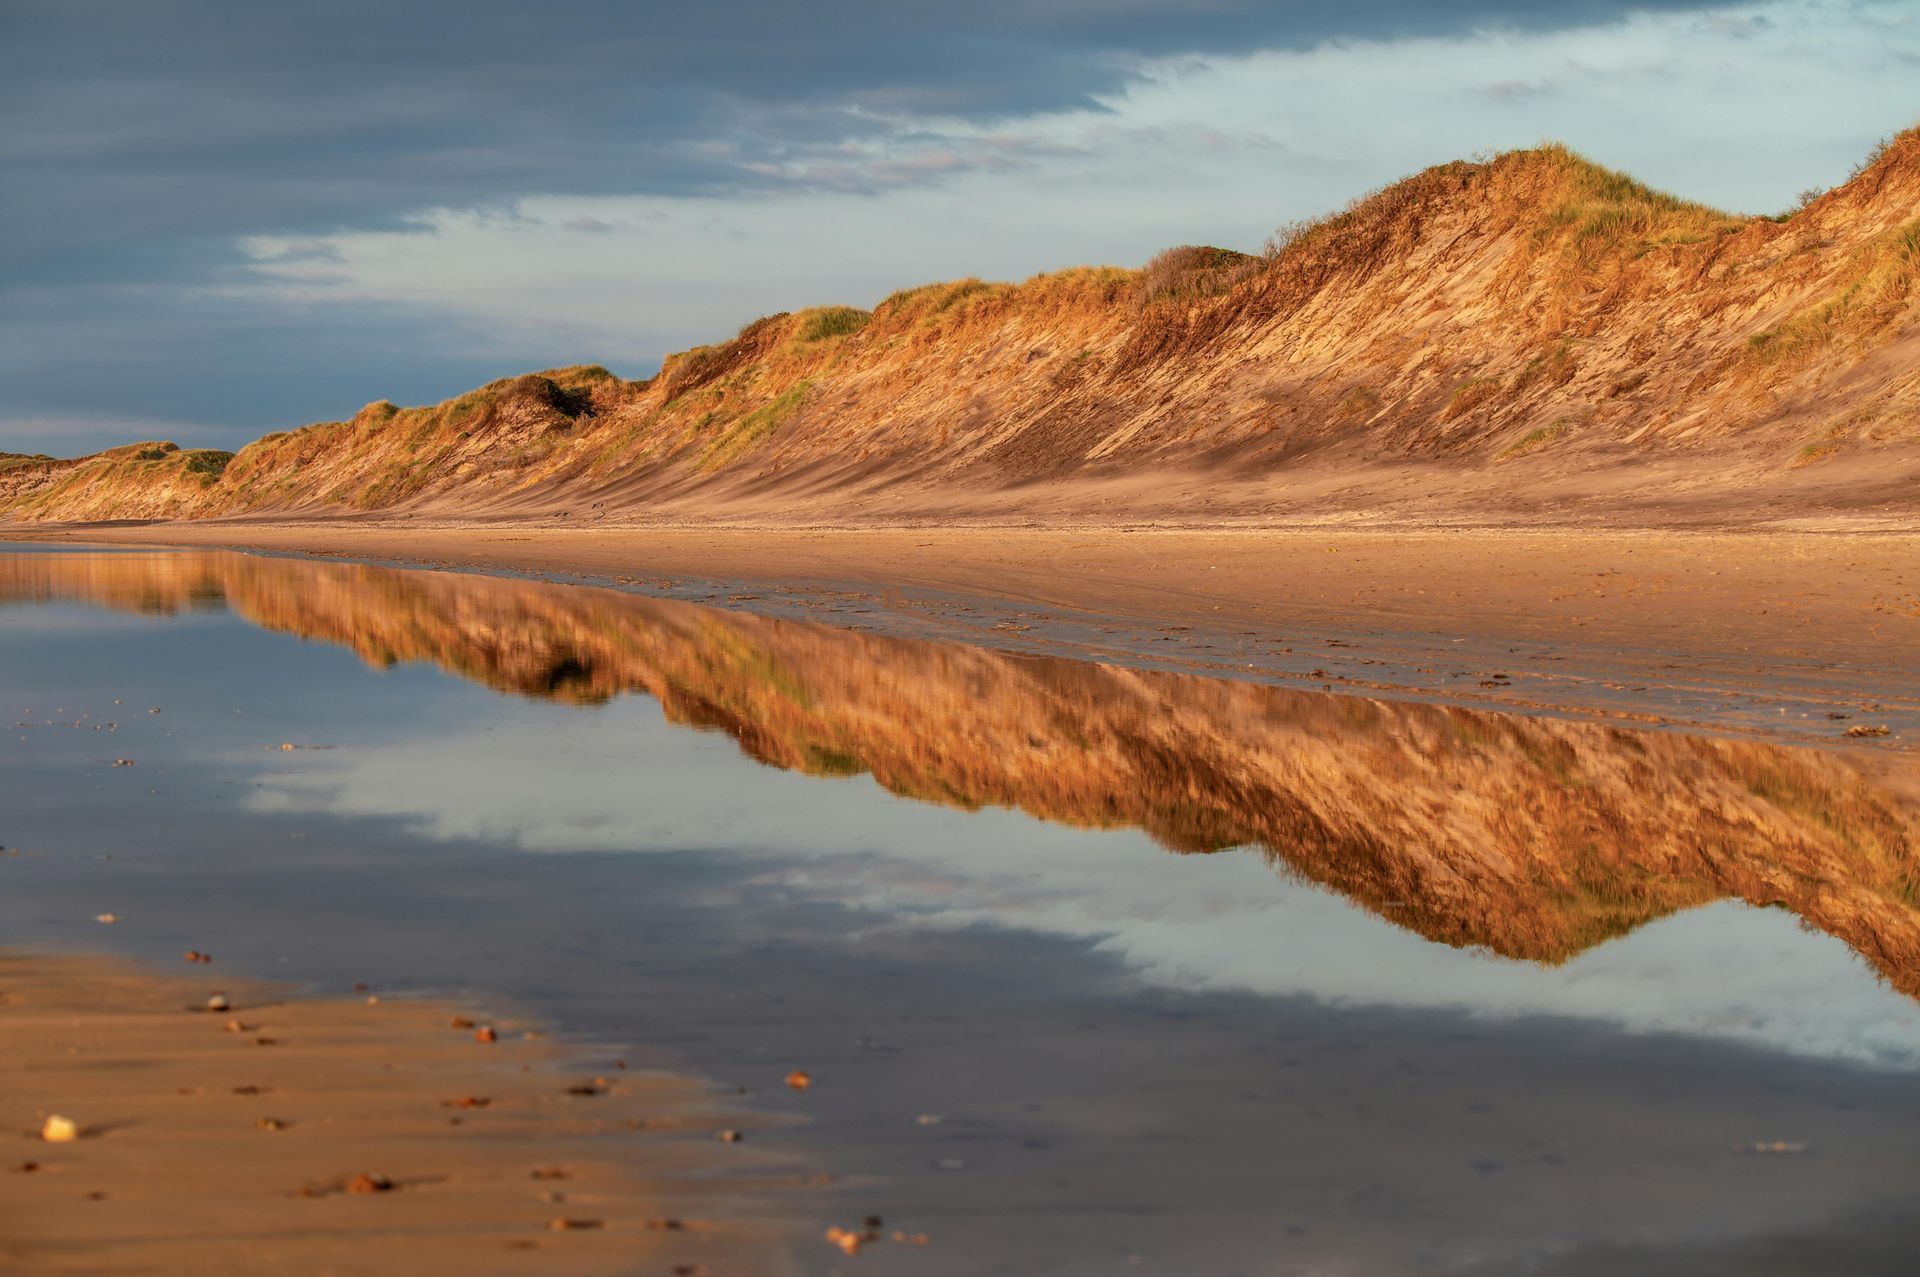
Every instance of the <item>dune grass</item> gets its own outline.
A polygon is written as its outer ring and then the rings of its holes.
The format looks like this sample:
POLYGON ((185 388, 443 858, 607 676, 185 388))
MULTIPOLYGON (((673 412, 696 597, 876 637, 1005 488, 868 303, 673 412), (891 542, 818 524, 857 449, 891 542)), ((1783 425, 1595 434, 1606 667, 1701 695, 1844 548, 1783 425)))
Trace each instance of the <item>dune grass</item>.
POLYGON ((798 412, 812 384, 811 380, 802 380, 770 402, 738 419, 713 440, 702 452, 700 462, 703 469, 709 470, 719 468, 753 448, 798 412))
POLYGON ((1920 280, 1920 218, 1915 218, 1875 238, 1856 252, 1837 291, 1824 302, 1797 315, 1777 327, 1751 336, 1748 347, 1749 358, 1766 365, 1806 359, 1823 349, 1857 335, 1877 330, 1908 310, 1920 280))
POLYGON ((848 306, 826 306, 803 311, 797 317, 797 339, 805 344, 851 335, 863 329, 871 318, 871 312, 848 306))
POLYGON ((1534 429, 1498 453, 1496 460, 1506 460, 1516 458, 1545 447, 1568 435, 1571 431, 1573 422, 1568 418, 1561 418, 1548 425, 1534 429))

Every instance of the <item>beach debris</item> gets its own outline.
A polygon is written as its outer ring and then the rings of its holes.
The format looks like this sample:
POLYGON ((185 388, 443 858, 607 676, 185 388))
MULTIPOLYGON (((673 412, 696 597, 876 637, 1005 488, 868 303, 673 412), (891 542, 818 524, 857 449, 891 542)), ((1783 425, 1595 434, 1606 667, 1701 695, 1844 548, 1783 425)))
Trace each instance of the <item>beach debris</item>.
POLYGON ((378 1173, 362 1173, 346 1183, 344 1191, 350 1194, 364 1195, 392 1192, 397 1185, 388 1177, 378 1173))
POLYGON ((17 1169, 19 1173, 28 1174, 37 1173, 41 1168, 38 1162, 30 1161, 19 1164, 17 1169))
POLYGON ((487 1108, 492 1104, 492 1098, 484 1096, 467 1095, 457 1099, 441 1101, 441 1106, 447 1108, 453 1108, 465 1110, 474 1110, 487 1108))
POLYGON ((211 1012, 223 1012, 231 1009, 230 1001, 224 994, 216 992, 209 997, 206 1004, 206 1009, 211 1012))
POLYGON ((550 1231, 560 1232, 565 1231, 584 1231, 597 1230, 604 1227, 604 1221, 594 1218, 559 1218, 549 1221, 550 1231))
POLYGON ((645 1227, 651 1230, 662 1231, 682 1231, 686 1225, 679 1218, 657 1218, 645 1221, 645 1227))
POLYGON ((923 1232, 909 1234, 903 1231, 897 1230, 892 1233, 891 1238, 895 1243, 925 1246, 930 1243, 930 1236, 923 1232))
POLYGON ((566 1094, 578 1097, 596 1097, 606 1094, 608 1088, 602 1083, 595 1083, 574 1085, 566 1088, 566 1094))
POLYGON ((475 1021, 463 1016, 454 1016, 450 1022, 450 1027, 456 1030, 470 1030, 476 1027, 475 1021))
MULTIPOLYGON (((856 1255, 866 1245, 878 1243, 886 1239, 883 1231, 884 1221, 880 1215, 867 1215, 862 1222, 862 1227, 858 1230, 831 1226, 826 1232, 824 1239, 850 1256, 856 1255)), ((906 1240, 908 1234, 897 1232, 893 1235, 896 1241, 906 1240)))
POLYGON ((256 1123, 256 1128, 266 1132, 278 1132, 286 1129, 286 1124, 279 1119, 271 1117, 260 1117, 256 1123))
POLYGON ((785 1078, 785 1084, 791 1089, 798 1091, 807 1090, 811 1085, 812 1078, 806 1071, 796 1069, 788 1073, 785 1078))
POLYGON ((188 950, 183 956, 184 961, 190 964, 211 964, 213 960, 210 955, 197 950, 188 950))
POLYGON ((117 758, 112 761, 112 766, 117 767, 131 767, 135 765, 134 761, 128 758, 117 758))
POLYGON ((105 925, 115 925, 119 920, 118 915, 111 913, 103 913, 96 916, 95 920, 98 924, 105 925))
POLYGON ((1856 738, 1871 737, 1882 737, 1890 734, 1890 729, 1883 725, 1869 725, 1861 724, 1846 728, 1845 736, 1856 738))
POLYGON ((736 1129, 729 1128, 718 1132, 717 1139, 721 1142, 730 1144, 741 1142, 744 1138, 743 1133, 736 1129))
POLYGON ((52 1115, 45 1120, 39 1136, 46 1143, 70 1143, 79 1139, 80 1131, 77 1123, 71 1119, 58 1115, 52 1115))
POLYGON ((239 1019, 229 1019, 223 1028, 226 1032, 238 1034, 251 1031, 249 1026, 244 1025, 239 1019))
POLYGON ((481 1026, 475 1030, 474 1037, 475 1041, 484 1044, 489 1044, 497 1042, 497 1032, 490 1026, 481 1026))
POLYGON ((564 1180, 572 1178, 572 1173, 564 1168, 558 1167, 537 1167, 531 1173, 531 1178, 543 1181, 564 1180))

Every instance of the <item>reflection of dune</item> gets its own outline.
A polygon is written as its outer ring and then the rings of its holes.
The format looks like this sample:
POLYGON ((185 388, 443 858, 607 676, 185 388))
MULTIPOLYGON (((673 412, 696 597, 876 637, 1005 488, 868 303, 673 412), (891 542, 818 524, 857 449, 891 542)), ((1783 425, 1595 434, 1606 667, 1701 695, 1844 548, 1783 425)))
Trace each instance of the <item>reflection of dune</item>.
POLYGON ((955 806, 1014 806, 1042 819, 1096 827, 1138 826, 1176 852, 1257 843, 1276 861, 1433 940, 1551 962, 1673 911, 1725 896, 1785 908, 1852 945, 1902 991, 1920 996, 1920 767, 1915 762, 1358 698, 882 637, 597 590, 497 579, 213 554, 0 557, 0 599, 65 597, 158 612, 218 596, 259 626, 346 645, 374 664, 424 660, 498 690, 589 705, 634 690, 657 697, 672 721, 726 732, 757 760, 818 775, 868 772, 896 794, 955 806))

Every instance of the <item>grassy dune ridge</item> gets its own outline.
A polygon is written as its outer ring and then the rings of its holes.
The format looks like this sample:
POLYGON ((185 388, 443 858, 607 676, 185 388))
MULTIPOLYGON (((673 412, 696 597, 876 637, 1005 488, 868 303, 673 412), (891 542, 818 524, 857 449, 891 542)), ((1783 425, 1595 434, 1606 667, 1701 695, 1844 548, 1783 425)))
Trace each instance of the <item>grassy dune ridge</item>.
POLYGON ((504 378, 432 407, 372 403, 349 418, 264 437, 232 456, 147 442, 71 461, 0 456, 0 518, 52 520, 407 511, 462 514, 654 511, 927 512, 1008 509, 1031 484, 1088 488, 1059 507, 1156 513, 1193 506, 1160 476, 1206 475, 1206 499, 1238 509, 1327 477, 1421 467, 1440 478, 1497 469, 1507 485, 1612 472, 1626 462, 1697 467, 1699 489, 1814 482, 1822 473, 1904 474, 1920 466, 1920 337, 1914 324, 1920 254, 1920 129, 1884 143, 1849 182, 1780 217, 1739 217, 1653 190, 1557 145, 1435 166, 1317 221, 1283 228, 1258 254, 1191 244, 1166 251, 1141 270, 1081 267, 1008 284, 969 279, 900 290, 868 310, 839 304, 756 319, 730 340, 671 355, 654 377, 632 382, 591 364, 504 378))

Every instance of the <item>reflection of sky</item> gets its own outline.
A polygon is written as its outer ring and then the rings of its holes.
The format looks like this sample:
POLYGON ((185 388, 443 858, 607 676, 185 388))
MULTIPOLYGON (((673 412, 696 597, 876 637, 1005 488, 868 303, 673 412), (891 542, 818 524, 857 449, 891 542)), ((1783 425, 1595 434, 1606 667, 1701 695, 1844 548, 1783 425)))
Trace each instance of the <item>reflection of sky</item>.
POLYGON ((1168 987, 1302 995, 1334 1003, 1463 1008, 1485 1015, 1567 1014, 1646 1031, 1697 1035, 1798 1054, 1920 1069, 1920 1009, 1887 987, 1837 939, 1802 929, 1790 913, 1725 902, 1659 921, 1553 969, 1445 948, 1393 927, 1317 887, 1285 881, 1253 853, 1177 857, 1132 831, 1092 832, 1047 825, 1008 811, 960 812, 892 798, 868 779, 824 780, 765 768, 740 755, 729 739, 667 725, 652 702, 632 698, 595 710, 490 700, 481 719, 453 730, 441 724, 367 745, 276 758, 248 802, 262 812, 394 817, 430 838, 485 840, 542 852, 713 849, 765 862, 765 873, 801 897, 832 901, 930 927, 1003 926, 1084 939, 1123 960, 1141 979, 1168 987))

